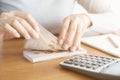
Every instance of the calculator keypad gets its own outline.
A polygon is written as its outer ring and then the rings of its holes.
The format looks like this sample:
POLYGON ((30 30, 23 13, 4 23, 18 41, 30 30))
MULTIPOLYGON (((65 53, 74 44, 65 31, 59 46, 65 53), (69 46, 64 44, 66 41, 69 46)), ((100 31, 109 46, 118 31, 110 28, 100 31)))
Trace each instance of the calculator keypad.
POLYGON ((83 67, 90 69, 96 69, 102 66, 111 62, 115 60, 115 59, 107 57, 100 56, 90 55, 80 55, 82 56, 75 57, 75 58, 64 61, 65 64, 68 64, 76 66, 83 67))

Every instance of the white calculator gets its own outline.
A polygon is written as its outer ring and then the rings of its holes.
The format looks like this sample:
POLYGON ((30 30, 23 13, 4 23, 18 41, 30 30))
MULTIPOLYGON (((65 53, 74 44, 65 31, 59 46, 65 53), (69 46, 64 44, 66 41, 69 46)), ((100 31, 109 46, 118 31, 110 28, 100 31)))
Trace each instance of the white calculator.
POLYGON ((120 59, 118 58, 114 58, 102 56, 92 55, 84 55, 86 54, 78 56, 77 56, 73 58, 69 59, 66 60, 60 63, 60 66, 67 69, 75 71, 79 73, 84 74, 88 76, 92 77, 98 80, 120 80, 120 59))

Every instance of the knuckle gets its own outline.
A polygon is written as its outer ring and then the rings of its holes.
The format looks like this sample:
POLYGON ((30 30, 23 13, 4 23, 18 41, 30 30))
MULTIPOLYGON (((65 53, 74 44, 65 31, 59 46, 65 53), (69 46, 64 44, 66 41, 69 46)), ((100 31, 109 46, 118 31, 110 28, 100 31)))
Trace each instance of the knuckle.
POLYGON ((31 17, 31 14, 27 13, 24 15, 28 18, 31 17))
POLYGON ((77 47, 78 43, 74 44, 72 45, 76 47, 77 47))
POLYGON ((11 31, 15 34, 18 32, 15 30, 11 31))
POLYGON ((14 25, 16 22, 16 18, 15 18, 11 20, 10 19, 9 24, 14 25))
POLYGON ((76 31, 76 33, 79 37, 81 34, 81 30, 77 30, 79 31, 76 31))
POLYGON ((17 19, 13 19, 12 21, 13 23, 17 23, 17 19))
POLYGON ((23 18, 19 18, 19 21, 22 22, 26 22, 23 18))
POLYGON ((68 24, 66 24, 64 23, 62 27, 62 32, 65 31, 69 30, 68 29, 68 24))
POLYGON ((64 42, 64 44, 68 44, 68 40, 67 38, 64 42))
POLYGON ((35 34, 35 31, 34 30, 30 28, 29 30, 31 34, 35 34))
POLYGON ((67 24, 64 24, 63 29, 66 30, 68 29, 67 24))
POLYGON ((66 21, 70 19, 70 17, 67 17, 63 20, 66 21))
POLYGON ((78 43, 73 42, 75 43, 71 46, 77 47, 78 45, 78 43))
POLYGON ((28 35, 28 32, 25 30, 23 30, 21 31, 23 35, 28 35))
POLYGON ((63 39, 63 35, 61 33, 58 38, 59 40, 63 39))
POLYGON ((80 20, 79 17, 75 16, 73 19, 73 20, 78 21, 80 20))
POLYGON ((82 23, 81 23, 79 24, 78 25, 78 30, 81 31, 82 31, 82 30, 84 27, 83 28, 82 23))
POLYGON ((71 25, 70 27, 70 31, 76 31, 76 29, 74 25, 71 25))
POLYGON ((67 38, 65 42, 66 44, 70 45, 71 43, 70 39, 67 38))
POLYGON ((19 18, 17 18, 18 20, 23 21, 25 19, 19 18))

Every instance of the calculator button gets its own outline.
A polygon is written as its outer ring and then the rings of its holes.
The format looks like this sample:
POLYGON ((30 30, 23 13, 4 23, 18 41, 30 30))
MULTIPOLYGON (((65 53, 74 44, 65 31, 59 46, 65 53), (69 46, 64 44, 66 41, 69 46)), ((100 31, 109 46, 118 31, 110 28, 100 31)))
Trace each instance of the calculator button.
POLYGON ((73 61, 75 59, 71 59, 68 61, 73 61))
POLYGON ((81 67, 85 67, 85 64, 80 64, 81 67))
POLYGON ((92 55, 81 55, 83 56, 79 56, 65 61, 63 62, 66 64, 77 66, 84 67, 90 69, 96 69, 102 66, 115 60, 116 59, 111 58, 98 56, 92 55))
POLYGON ((94 66, 98 64, 94 62, 93 64, 92 62, 92 66, 94 66))
POLYGON ((86 63, 85 67, 86 65, 86 68, 91 68, 93 66, 89 63, 86 63))
POLYGON ((89 65, 87 65, 86 68, 91 68, 91 66, 89 65))
POLYGON ((96 62, 100 64, 104 62, 100 60, 98 60, 98 61, 96 62))
POLYGON ((80 61, 75 59, 74 62, 78 62, 80 61))
POLYGON ((100 63, 102 64, 98 64, 99 67, 103 66, 105 64, 100 63))
POLYGON ((93 66, 92 69, 97 69, 99 67, 97 66, 93 66))
POLYGON ((89 65, 86 65, 86 68, 91 68, 93 66, 89 65))
POLYGON ((75 64, 76 66, 80 64, 78 62, 74 62, 74 66, 75 64))
POLYGON ((72 61, 64 61, 64 63, 69 64, 73 64, 72 61))
POLYGON ((82 64, 85 62, 83 61, 78 62, 81 64, 82 64))

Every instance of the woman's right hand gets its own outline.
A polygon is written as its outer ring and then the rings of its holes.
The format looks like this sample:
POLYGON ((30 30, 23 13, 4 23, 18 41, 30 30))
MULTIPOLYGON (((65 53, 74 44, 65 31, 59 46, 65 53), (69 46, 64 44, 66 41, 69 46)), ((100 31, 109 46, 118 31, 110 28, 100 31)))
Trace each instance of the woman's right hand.
POLYGON ((1 32, 5 33, 4 32, 8 33, 14 37, 19 38, 21 36, 22 36, 26 39, 34 38, 37 39, 39 38, 38 31, 39 33, 39 27, 37 23, 30 14, 25 13, 21 12, 13 11, 11 12, 5 12, 0 15, 0 32, 1 32))

